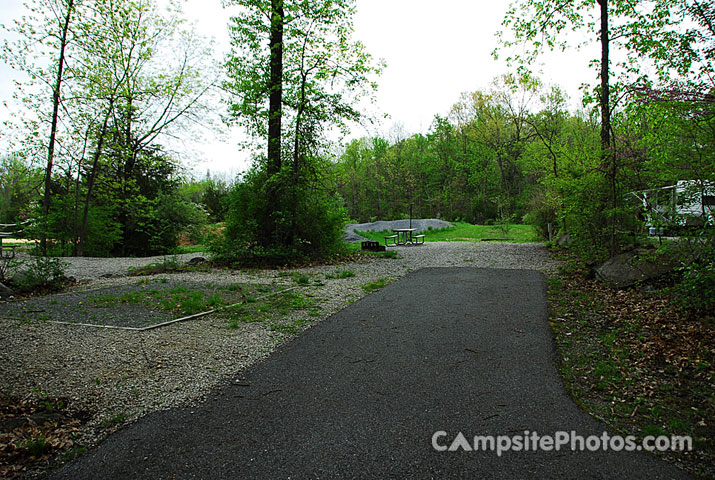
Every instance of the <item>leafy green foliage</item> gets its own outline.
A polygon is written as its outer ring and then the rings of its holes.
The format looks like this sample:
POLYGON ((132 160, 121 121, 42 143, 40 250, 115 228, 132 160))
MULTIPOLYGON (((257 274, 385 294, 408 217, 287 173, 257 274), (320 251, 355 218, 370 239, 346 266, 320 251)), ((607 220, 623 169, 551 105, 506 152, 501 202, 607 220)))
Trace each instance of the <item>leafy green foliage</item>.
POLYGON ((67 265, 58 258, 35 256, 28 261, 23 263, 16 270, 9 283, 18 293, 29 293, 39 291, 55 291, 60 289, 66 283, 67 279, 64 268, 67 265))
POLYGON ((223 237, 212 244, 211 249, 217 260, 230 263, 236 262, 244 264, 292 264, 314 258, 324 258, 343 253, 344 247, 342 240, 343 228, 346 218, 337 198, 321 192, 318 185, 287 186, 284 190, 290 194, 281 199, 281 205, 268 205, 266 187, 269 182, 280 182, 290 176, 290 172, 284 172, 280 177, 267 180, 265 172, 254 169, 246 175, 244 179, 236 185, 231 193, 231 207, 227 216, 226 226, 223 237), (275 226, 273 237, 263 244, 255 240, 263 237, 262 225, 258 220, 268 218, 275 226))
POLYGON ((341 239, 344 213, 331 187, 332 178, 324 173, 329 167, 319 154, 323 145, 322 132, 327 125, 345 126, 360 117, 354 106, 361 95, 375 87, 368 77, 379 71, 361 44, 351 39, 354 2, 350 0, 293 1, 235 0, 243 8, 238 16, 232 19, 232 52, 226 66, 229 79, 224 86, 233 96, 229 111, 233 119, 255 136, 266 140, 268 149, 266 157, 258 157, 252 170, 233 188, 223 241, 215 242, 214 253, 221 260, 248 263, 289 263, 330 256, 343 250, 341 239))
POLYGON ((703 231, 698 240, 690 244, 682 244, 675 248, 683 252, 692 260, 679 269, 679 279, 673 288, 678 302, 683 308, 703 312, 715 312, 715 233, 712 229, 703 231))
MULTIPOLYGON (((10 146, 20 159, 47 158, 45 181, 45 201, 26 214, 37 219, 34 235, 51 254, 74 255, 143 255, 166 252, 175 246, 177 230, 199 219, 191 204, 175 197, 177 164, 155 145, 161 135, 178 126, 179 120, 200 111, 199 99, 206 93, 212 66, 201 45, 184 30, 176 10, 161 11, 154 1, 116 3, 99 0, 86 1, 34 0, 28 3, 28 15, 7 29, 14 32, 16 41, 4 43, 1 56, 14 67, 29 73, 32 90, 17 89, 16 96, 33 114, 19 115, 6 125, 18 140, 10 146), (60 78, 56 66, 46 65, 47 59, 55 60, 72 74, 60 78), (55 41, 61 34, 62 44, 55 41)), ((26 201, 15 193, 25 188, 0 171, 3 181, 8 180, 7 195, 0 195, 0 214, 18 216, 25 207, 26 201), (1 198, 16 197, 9 206, 1 198)))
MULTIPOLYGON (((345 125, 345 120, 355 120, 359 115, 354 106, 367 89, 372 90, 376 88, 369 76, 380 71, 361 43, 352 40, 352 17, 355 11, 355 2, 351 0, 318 0, 309 2, 294 0, 283 0, 285 31, 283 38, 283 119, 285 144, 302 149, 319 140, 317 134, 323 124, 334 123, 345 125)), ((258 138, 267 139, 268 131, 269 60, 271 55, 267 48, 270 31, 270 19, 267 13, 272 11, 272 2, 268 0, 233 0, 233 4, 243 7, 240 13, 231 19, 232 52, 226 66, 229 80, 224 87, 234 95, 229 111, 233 118, 258 138)))
POLYGON ((208 172, 205 178, 199 180, 191 179, 181 184, 179 188, 181 196, 199 206, 204 210, 208 216, 208 221, 212 223, 216 223, 224 221, 229 205, 229 193, 231 189, 231 184, 223 179, 214 177, 208 172))
POLYGON ((368 294, 385 287, 387 285, 392 281, 388 278, 382 278, 362 285, 362 289, 368 294))
POLYGON ((448 118, 436 117, 427 135, 417 135, 407 138, 397 138, 391 142, 383 138, 365 139, 352 142, 346 149, 336 167, 339 189, 346 201, 350 217, 359 222, 371 221, 375 217, 382 219, 407 218, 411 212, 414 218, 443 218, 447 220, 479 223, 513 217, 520 220, 528 211, 534 178, 528 176, 532 159, 529 147, 534 143, 535 129, 532 125, 530 108, 536 104, 541 87, 535 79, 504 76, 495 79, 488 91, 480 91, 464 94, 453 107, 448 118))
POLYGON ((22 222, 28 218, 31 208, 31 203, 36 194, 35 187, 41 183, 41 172, 37 169, 29 167, 21 158, 11 156, 7 157, 3 156, 0 160, 0 223, 8 224, 22 222))
POLYGON ((93 257, 101 257, 108 256, 113 250, 116 244, 121 241, 122 235, 121 225, 116 218, 116 210, 109 206, 93 206, 89 209, 85 250, 85 255, 93 257))

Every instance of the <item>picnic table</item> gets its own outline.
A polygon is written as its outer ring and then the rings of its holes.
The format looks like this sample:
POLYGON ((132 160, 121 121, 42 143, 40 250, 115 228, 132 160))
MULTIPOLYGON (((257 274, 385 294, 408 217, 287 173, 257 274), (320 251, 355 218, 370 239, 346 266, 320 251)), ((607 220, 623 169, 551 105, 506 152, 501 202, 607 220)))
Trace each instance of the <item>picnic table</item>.
POLYGON ((414 235, 417 229, 413 228, 396 228, 392 229, 394 235, 385 236, 385 246, 393 246, 418 245, 424 243, 424 235, 414 235))
POLYGON ((15 257, 15 250, 16 246, 15 244, 9 245, 3 245, 3 239, 14 239, 18 237, 18 235, 22 234, 24 229, 20 228, 31 223, 28 219, 26 222, 11 224, 0 224, 0 259, 9 260, 15 257))

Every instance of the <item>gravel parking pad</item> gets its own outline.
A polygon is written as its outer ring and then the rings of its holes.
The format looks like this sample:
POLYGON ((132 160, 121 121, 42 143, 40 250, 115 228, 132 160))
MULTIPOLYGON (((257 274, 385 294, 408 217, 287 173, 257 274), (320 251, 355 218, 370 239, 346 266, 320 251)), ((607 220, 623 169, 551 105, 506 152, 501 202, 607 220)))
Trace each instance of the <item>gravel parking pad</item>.
POLYGON ((237 303, 244 303, 270 294, 286 286, 277 284, 269 285, 239 284, 219 285, 179 282, 163 278, 85 291, 80 291, 29 299, 21 299, 4 304, 0 317, 28 322, 43 321, 129 328, 143 328, 150 327, 183 317, 189 316, 237 303))

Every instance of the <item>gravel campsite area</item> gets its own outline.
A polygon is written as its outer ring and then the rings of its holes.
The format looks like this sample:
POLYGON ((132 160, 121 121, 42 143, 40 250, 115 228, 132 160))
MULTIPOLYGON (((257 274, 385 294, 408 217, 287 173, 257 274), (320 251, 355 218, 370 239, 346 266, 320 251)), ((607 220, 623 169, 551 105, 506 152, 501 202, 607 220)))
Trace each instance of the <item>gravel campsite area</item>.
MULTIPOLYGON (((158 262, 163 258, 126 259, 68 258, 66 272, 81 282, 73 291, 137 285, 137 281, 168 278, 173 282, 224 284, 236 283, 267 284, 292 287, 300 299, 310 299, 310 307, 291 310, 283 321, 296 328, 287 331, 265 322, 242 321, 230 325, 226 317, 214 314, 145 331, 134 331, 2 318, 5 307, 0 302, 0 363, 2 367, 0 391, 17 399, 62 398, 68 410, 83 419, 76 432, 75 445, 91 446, 122 425, 153 411, 198 403, 214 388, 227 382, 241 382, 241 370, 265 357, 295 334, 324 319, 367 294, 365 286, 373 282, 393 281, 412 271, 427 267, 480 267, 547 271, 556 266, 545 247, 538 244, 430 242, 420 246, 394 248, 399 258, 362 255, 352 262, 287 270, 234 271, 217 269, 142 277, 128 276, 128 268, 158 262)), ((185 262, 200 254, 189 254, 179 257, 185 262)))

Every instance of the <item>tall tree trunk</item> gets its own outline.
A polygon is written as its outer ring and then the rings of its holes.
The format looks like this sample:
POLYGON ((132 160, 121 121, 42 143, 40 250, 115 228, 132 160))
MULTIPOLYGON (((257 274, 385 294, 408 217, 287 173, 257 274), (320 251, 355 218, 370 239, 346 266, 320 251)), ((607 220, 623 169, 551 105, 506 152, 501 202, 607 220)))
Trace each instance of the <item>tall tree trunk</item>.
POLYGON ((301 158, 303 151, 301 135, 302 122, 306 104, 306 92, 307 74, 303 73, 301 81, 301 91, 298 111, 296 115, 296 120, 293 158, 292 173, 292 183, 291 188, 292 192, 291 207, 291 226, 290 237, 286 243, 293 243, 297 235, 297 214, 298 196, 300 182, 301 158))
POLYGON ((60 94, 63 78, 65 58, 65 50, 67 43, 67 37, 72 13, 74 5, 74 0, 68 0, 66 13, 61 26, 60 50, 59 54, 56 81, 53 90, 51 128, 48 149, 48 154, 44 182, 44 191, 42 207, 43 220, 45 221, 41 234, 41 249, 43 254, 47 255, 47 246, 46 223, 49 212, 51 191, 51 178, 54 158, 57 128, 59 116, 60 94))
POLYGON ((610 115, 610 100, 609 71, 609 27, 608 0, 598 0, 600 5, 601 25, 600 37, 601 49, 601 90, 600 99, 601 121, 601 145, 604 156, 610 149, 610 132, 611 128, 610 115))
POLYGON ((88 215, 92 192, 96 178, 98 167, 98 163, 103 150, 103 146, 108 126, 109 119, 111 115, 112 105, 111 101, 109 109, 105 116, 101 130, 98 137, 97 146, 93 156, 93 161, 91 170, 88 178, 87 193, 85 199, 82 219, 79 234, 79 241, 77 247, 77 256, 84 256, 88 219, 88 215))
POLYGON ((133 137, 133 103, 134 97, 130 94, 127 98, 126 113, 124 135, 122 150, 122 154, 124 157, 124 164, 121 168, 121 197, 119 219, 123 229, 122 233, 121 256, 126 256, 128 252, 128 248, 132 236, 134 232, 127 228, 130 217, 129 205, 133 192, 134 183, 132 180, 132 176, 138 157, 138 145, 135 144, 133 137))
POLYGON ((271 0, 272 9, 270 39, 270 67, 269 92, 268 147, 268 165, 267 172, 269 176, 279 172, 281 168, 282 100, 283 51, 284 12, 283 7, 283 0, 271 0))
POLYGON ((608 216, 609 237, 609 249, 612 256, 616 253, 616 210, 617 204, 616 159, 611 148, 611 124, 610 101, 609 62, 609 23, 608 0, 598 0, 600 5, 601 25, 600 39, 601 45, 601 93, 600 98, 601 120, 601 156, 609 188, 609 205, 611 212, 608 216))
POLYGON ((272 213, 279 208, 280 200, 280 190, 278 184, 272 178, 281 171, 282 164, 281 159, 282 131, 282 98, 283 50, 284 16, 283 0, 270 0, 272 9, 269 46, 270 50, 270 74, 268 87, 269 93, 268 141, 267 150, 267 171, 268 179, 267 192, 268 208, 263 222, 262 229, 263 242, 267 245, 273 242, 276 232, 275 222, 272 213))

